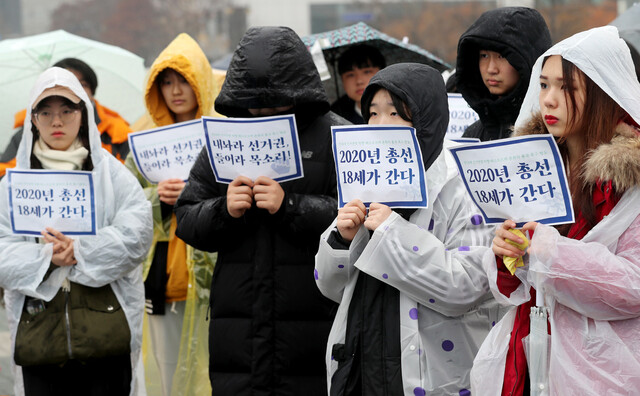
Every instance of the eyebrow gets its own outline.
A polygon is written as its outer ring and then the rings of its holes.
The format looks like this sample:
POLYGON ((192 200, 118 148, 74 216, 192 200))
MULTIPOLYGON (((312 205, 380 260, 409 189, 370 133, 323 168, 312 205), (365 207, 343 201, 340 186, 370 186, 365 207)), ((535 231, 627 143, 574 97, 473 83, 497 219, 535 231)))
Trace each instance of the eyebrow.
MULTIPOLYGON (((540 79, 549 80, 549 78, 547 76, 541 75, 540 74, 540 79)), ((563 77, 559 77, 555 79, 558 81, 563 81, 563 77)))

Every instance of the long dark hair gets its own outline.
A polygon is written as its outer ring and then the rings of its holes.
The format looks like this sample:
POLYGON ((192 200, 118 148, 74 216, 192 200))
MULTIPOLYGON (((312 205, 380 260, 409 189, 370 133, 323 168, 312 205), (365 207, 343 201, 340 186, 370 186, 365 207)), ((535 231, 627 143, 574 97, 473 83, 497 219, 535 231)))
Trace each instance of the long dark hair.
MULTIPOLYGON (((78 135, 82 144, 89 152, 86 159, 83 163, 82 170, 93 170, 93 166, 91 158, 91 150, 89 138, 89 131, 87 107, 82 100, 77 105, 66 98, 59 96, 54 96, 63 100, 63 105, 75 110, 81 110, 81 123, 78 135)), ((31 169, 43 169, 41 162, 39 160, 34 154, 32 149, 30 156, 31 169)), ((32 147, 34 146, 39 137, 39 131, 32 121, 31 131, 33 136, 32 147)), ((32 110, 32 114, 36 113, 46 104, 50 97, 40 101, 36 107, 32 110)))
MULTIPOLYGON (((565 138, 556 138, 562 156, 569 173, 568 177, 574 210, 579 211, 587 222, 589 227, 595 226, 598 220, 595 206, 593 202, 593 186, 586 182, 583 177, 583 168, 592 151, 602 144, 610 142, 615 134, 615 129, 619 121, 624 118, 627 114, 619 105, 585 74, 572 63, 562 58, 563 80, 569 116, 566 135, 577 134, 581 137, 581 153, 575 153, 577 159, 572 167, 568 161, 568 149, 565 138), (585 97, 583 110, 580 117, 576 117, 575 111, 577 102, 576 97, 576 88, 578 79, 584 83, 585 89, 585 97)), ((563 235, 567 234, 572 224, 557 227, 563 235)))

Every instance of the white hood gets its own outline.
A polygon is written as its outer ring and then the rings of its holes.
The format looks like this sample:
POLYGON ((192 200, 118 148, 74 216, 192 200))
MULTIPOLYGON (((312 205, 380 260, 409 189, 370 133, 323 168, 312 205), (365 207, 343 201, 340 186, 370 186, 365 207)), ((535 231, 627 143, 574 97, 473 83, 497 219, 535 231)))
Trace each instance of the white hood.
POLYGON ((515 125, 520 128, 530 119, 532 115, 540 111, 539 101, 540 87, 539 77, 541 73, 542 63, 545 58, 552 55, 558 55, 572 63, 583 72, 629 114, 634 119, 636 123, 640 124, 640 84, 637 79, 628 45, 619 36, 617 28, 613 26, 604 26, 581 32, 562 41, 552 47, 539 57, 533 67, 530 84, 515 125))
POLYGON ((44 90, 56 86, 62 86, 68 88, 83 101, 87 109, 91 158, 95 168, 102 158, 100 134, 95 121, 94 110, 93 106, 88 96, 78 80, 70 71, 57 67, 52 67, 43 72, 37 80, 29 96, 29 104, 26 115, 22 139, 16 157, 16 168, 30 168, 30 157, 32 150, 32 146, 33 138, 31 116, 33 107, 36 100, 44 90))

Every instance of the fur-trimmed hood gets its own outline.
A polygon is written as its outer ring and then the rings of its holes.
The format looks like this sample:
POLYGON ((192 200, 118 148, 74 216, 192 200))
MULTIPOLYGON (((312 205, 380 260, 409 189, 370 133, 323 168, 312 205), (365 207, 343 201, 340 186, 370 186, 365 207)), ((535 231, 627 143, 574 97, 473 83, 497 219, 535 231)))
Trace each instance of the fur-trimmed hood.
MULTIPOLYGON (((620 122, 617 126, 611 142, 602 144, 587 154, 588 158, 584 163, 581 172, 581 178, 585 184, 592 185, 600 181, 611 181, 614 188, 620 194, 634 186, 640 186, 640 130, 624 122, 620 122)), ((540 113, 533 116, 527 123, 513 132, 512 137, 539 134, 548 134, 544 121, 540 113)))

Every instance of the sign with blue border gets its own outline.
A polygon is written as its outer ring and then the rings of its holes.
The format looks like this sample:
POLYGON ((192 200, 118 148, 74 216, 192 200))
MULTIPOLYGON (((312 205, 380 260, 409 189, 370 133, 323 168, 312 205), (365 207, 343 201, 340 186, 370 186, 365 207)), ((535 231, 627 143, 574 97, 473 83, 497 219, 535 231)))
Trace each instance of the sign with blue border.
POLYGON ((487 224, 498 224, 507 219, 515 221, 519 228, 531 220, 550 225, 572 223, 575 219, 564 166, 556 143, 552 135, 533 135, 458 146, 449 149, 455 160, 461 176, 471 197, 482 213, 487 224))
POLYGON ((478 114, 470 107, 460 93, 448 93, 449 123, 445 137, 451 140, 455 140, 461 138, 467 128, 479 119, 478 114))
POLYGON ((205 136, 200 119, 178 123, 163 127, 128 134, 129 145, 136 165, 139 171, 145 179, 155 184, 171 178, 176 178, 187 181, 190 170, 198 156, 204 146, 205 136))
POLYGON ((16 169, 7 169, 10 218, 13 234, 40 236, 46 227, 51 227, 67 235, 96 235, 96 206, 93 173, 85 171, 20 170, 16 169))
POLYGON ((278 182, 282 182, 304 177, 296 124, 294 115, 248 118, 224 118, 202 117, 206 142, 210 163, 217 182, 229 183, 239 176, 246 176, 253 180, 261 176, 266 176, 278 182))
POLYGON ((414 128, 395 125, 378 126, 366 125, 332 127, 333 152, 337 175, 338 197, 338 207, 341 208, 354 199, 360 199, 368 207, 370 203, 375 202, 398 208, 426 208, 428 203, 424 167, 421 151, 414 128))

